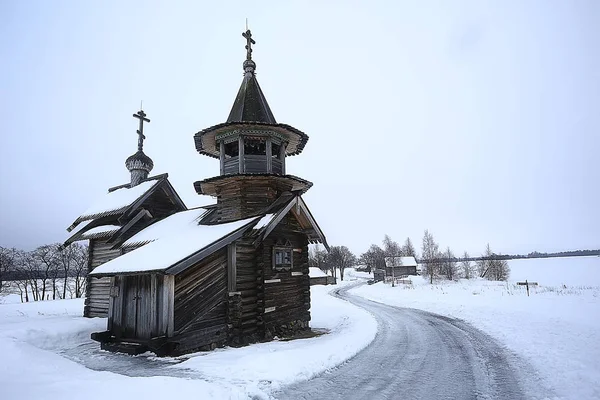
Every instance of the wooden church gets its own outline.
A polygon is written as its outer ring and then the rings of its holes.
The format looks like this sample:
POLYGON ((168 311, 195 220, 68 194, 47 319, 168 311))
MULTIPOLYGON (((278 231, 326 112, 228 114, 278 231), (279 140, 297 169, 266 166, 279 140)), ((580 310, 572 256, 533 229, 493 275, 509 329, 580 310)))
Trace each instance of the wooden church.
MULTIPOLYGON (((252 36, 249 30, 242 34, 246 39, 247 57, 243 64, 244 77, 227 121, 200 131, 194 135, 197 152, 220 160, 220 175, 193 183, 197 193, 216 197, 216 205, 187 210, 164 176, 160 187, 143 173, 135 186, 133 171, 131 183, 110 192, 108 198, 120 192, 120 199, 113 198, 79 217, 73 225, 88 219, 93 226, 69 239, 98 241, 95 247, 119 253, 118 257, 94 258, 93 249, 90 268, 91 296, 90 310, 106 310, 108 318, 107 330, 91 335, 105 349, 135 353, 151 350, 160 355, 174 355, 226 345, 240 345, 292 334, 310 329, 310 284, 308 262, 308 244, 320 243, 328 247, 325 237, 301 196, 313 185, 308 181, 286 173, 286 157, 301 153, 308 139, 307 135, 289 125, 277 123, 256 78, 256 65, 252 58, 252 36), (134 222, 134 215, 143 214, 134 222)), ((134 164, 146 172, 149 162, 140 156, 134 164)), ((140 142, 144 139, 141 125, 140 142)))

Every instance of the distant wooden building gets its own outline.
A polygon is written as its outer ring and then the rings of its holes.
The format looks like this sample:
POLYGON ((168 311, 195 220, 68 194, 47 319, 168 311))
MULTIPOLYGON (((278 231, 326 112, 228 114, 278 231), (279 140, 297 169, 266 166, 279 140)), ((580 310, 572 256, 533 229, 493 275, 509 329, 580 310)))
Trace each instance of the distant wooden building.
POLYGON ((414 257, 410 256, 406 257, 385 257, 385 275, 388 276, 400 277, 404 275, 417 275, 417 263, 414 257))
POLYGON ((309 269, 310 285, 328 285, 328 275, 320 269, 316 267, 310 267, 309 269))
MULTIPOLYGON (((136 247, 122 248, 123 243, 138 232, 158 221, 174 213, 188 209, 185 205, 169 181, 167 173, 148 178, 149 173, 153 168, 153 161, 143 153, 143 122, 149 122, 144 111, 132 115, 140 120, 138 151, 127 159, 125 163, 132 177, 129 183, 110 188, 107 193, 93 204, 76 219, 67 230, 71 232, 82 223, 87 223, 65 241, 63 247, 77 241, 89 240, 88 273, 100 265, 134 249, 136 247)), ((101 279, 87 279, 84 317, 108 317, 108 311, 110 279, 106 277, 101 279)))
POLYGON ((199 349, 210 349, 224 344, 239 345, 309 329, 310 313, 310 284, 308 264, 308 244, 321 243, 328 247, 325 237, 301 195, 312 186, 311 182, 286 173, 286 157, 301 153, 308 139, 306 134, 288 125, 277 123, 256 78, 255 71, 256 65, 251 56, 253 41, 249 30, 243 34, 247 41, 247 58, 243 65, 245 74, 227 121, 195 133, 195 143, 198 153, 219 159, 221 175, 193 183, 197 193, 217 197, 215 206, 178 212, 152 224, 121 243, 123 255, 95 268, 89 276, 109 280, 108 321, 107 331, 92 335, 105 349, 136 352, 149 349, 159 354, 180 354, 199 349))

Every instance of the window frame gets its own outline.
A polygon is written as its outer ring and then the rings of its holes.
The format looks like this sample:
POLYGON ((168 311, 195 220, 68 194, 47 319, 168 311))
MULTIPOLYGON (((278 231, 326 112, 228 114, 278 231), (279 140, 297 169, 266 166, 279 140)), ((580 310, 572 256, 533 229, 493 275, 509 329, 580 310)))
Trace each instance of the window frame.
POLYGON ((293 269, 294 261, 293 246, 275 245, 272 251, 272 266, 274 270, 289 270, 293 269), (289 256, 290 260, 289 264, 277 264, 276 260, 278 252, 284 252, 282 251, 289 252, 289 256))

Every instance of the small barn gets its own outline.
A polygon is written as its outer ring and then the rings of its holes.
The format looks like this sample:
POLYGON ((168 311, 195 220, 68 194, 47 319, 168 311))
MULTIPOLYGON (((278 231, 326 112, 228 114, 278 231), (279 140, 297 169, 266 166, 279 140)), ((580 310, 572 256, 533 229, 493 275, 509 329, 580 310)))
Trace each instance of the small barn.
POLYGON ((375 282, 384 281, 385 277, 385 270, 383 269, 375 269, 373 272, 374 276, 374 280, 375 282))
POLYGON ((385 257, 385 275, 388 276, 400 277, 404 275, 417 275, 417 263, 414 257, 410 256, 404 256, 400 257, 385 257))
POLYGON ((111 283, 107 330, 93 334, 93 338, 101 342, 104 349, 137 353, 151 350, 160 355, 177 355, 196 350, 205 350, 224 345, 240 345, 309 329, 310 313, 310 282, 308 264, 308 243, 322 243, 327 246, 324 236, 301 197, 297 195, 288 195, 265 214, 229 223, 210 225, 198 224, 212 212, 198 209, 181 212, 163 220, 130 239, 131 243, 148 243, 143 246, 96 268, 90 275, 94 278, 109 277, 111 283))

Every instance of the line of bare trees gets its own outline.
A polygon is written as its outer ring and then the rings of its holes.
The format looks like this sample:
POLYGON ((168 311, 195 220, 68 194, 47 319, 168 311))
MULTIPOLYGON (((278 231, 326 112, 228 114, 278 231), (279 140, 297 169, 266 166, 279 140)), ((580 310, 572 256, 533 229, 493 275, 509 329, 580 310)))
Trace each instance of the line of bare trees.
POLYGON ((57 244, 45 245, 31 251, 25 251, 13 248, 0 247, 0 291, 6 291, 7 287, 16 288, 21 297, 22 302, 36 301, 53 299, 78 298, 84 296, 88 263, 88 251, 86 246, 76 243, 64 248, 57 244))
POLYGON ((345 246, 331 246, 328 253, 322 246, 316 246, 309 250, 309 266, 318 268, 325 272, 331 272, 331 276, 337 277, 337 270, 339 270, 341 280, 343 281, 345 269, 356 265, 357 259, 355 255, 345 246))
MULTIPOLYGON (((488 244, 480 260, 474 263, 468 260, 471 256, 465 251, 459 259, 448 246, 443 251, 429 231, 425 230, 422 242, 420 262, 422 274, 428 278, 432 284, 435 277, 451 280, 459 278, 471 279, 476 277, 480 277, 492 280, 508 280, 510 269, 506 260, 502 260, 502 255, 494 254, 488 244)), ((385 257, 392 257, 393 262, 400 263, 398 256, 412 256, 417 258, 416 250, 409 236, 402 245, 392 239, 389 235, 385 235, 381 246, 373 243, 367 251, 360 255, 358 264, 365 265, 368 273, 375 269, 385 269, 385 257)))
POLYGON ((435 241, 432 234, 427 230, 425 230, 422 243, 422 253, 421 257, 422 271, 423 275, 428 276, 431 284, 435 277, 442 277, 451 280, 458 278, 463 278, 470 279, 477 276, 491 280, 507 280, 510 274, 510 269, 506 260, 492 251, 488 243, 486 249, 480 260, 473 264, 469 259, 469 254, 465 251, 462 257, 462 261, 458 262, 453 252, 448 247, 443 251, 439 251, 439 246, 435 241))

